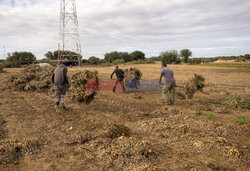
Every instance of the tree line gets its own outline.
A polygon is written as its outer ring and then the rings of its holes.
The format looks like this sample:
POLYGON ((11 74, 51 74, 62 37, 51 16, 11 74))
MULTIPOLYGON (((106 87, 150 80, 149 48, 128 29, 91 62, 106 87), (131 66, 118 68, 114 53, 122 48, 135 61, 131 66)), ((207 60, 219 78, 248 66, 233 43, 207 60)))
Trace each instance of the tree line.
MULTIPOLYGON (((192 51, 188 49, 184 49, 179 52, 175 50, 166 51, 162 52, 159 56, 154 57, 146 58, 144 53, 141 51, 135 51, 130 53, 126 52, 121 52, 115 51, 104 54, 104 59, 97 58, 99 57, 92 56, 87 59, 82 59, 82 63, 96 65, 104 63, 116 64, 120 64, 128 62, 131 62, 135 64, 146 63, 152 63, 156 61, 160 61, 165 64, 177 64, 181 63, 198 64, 202 63, 204 61, 212 62, 219 59, 228 60, 250 60, 250 54, 246 54, 239 57, 233 56, 225 56, 227 57, 222 56, 218 57, 202 58, 190 58, 192 55, 192 51)), ((7 54, 7 59, 3 62, 1 62, 4 67, 19 67, 22 65, 30 64, 36 62, 36 56, 30 52, 23 52, 15 52, 7 54)), ((51 60, 58 60, 58 54, 62 52, 58 51, 48 51, 45 55, 46 59, 45 57, 44 61, 51 60)), ((77 53, 69 51, 65 51, 64 54, 66 59, 71 60, 78 60, 77 53)))

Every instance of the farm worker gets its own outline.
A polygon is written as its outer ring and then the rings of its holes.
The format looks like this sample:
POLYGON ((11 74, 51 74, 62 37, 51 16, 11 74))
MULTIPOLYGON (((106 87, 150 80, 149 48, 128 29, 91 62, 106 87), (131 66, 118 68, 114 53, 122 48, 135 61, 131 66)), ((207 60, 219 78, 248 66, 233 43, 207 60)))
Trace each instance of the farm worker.
POLYGON ((116 74, 117 79, 115 83, 113 88, 113 92, 117 91, 116 90, 116 87, 118 83, 120 83, 122 87, 123 91, 123 93, 126 93, 126 90, 125 89, 123 79, 124 81, 124 72, 120 69, 119 68, 117 65, 115 69, 113 72, 114 73, 112 73, 110 78, 112 79, 113 75, 116 74))
POLYGON ((174 77, 173 72, 170 68, 168 68, 166 64, 162 64, 161 68, 163 69, 161 71, 159 83, 161 84, 162 77, 164 77, 165 81, 165 83, 163 87, 162 92, 164 99, 165 102, 170 105, 170 104, 174 104, 175 96, 175 81, 174 77))
POLYGON ((62 108, 65 109, 66 109, 66 107, 64 103, 64 98, 66 94, 66 91, 69 86, 69 83, 67 75, 66 61, 61 61, 59 65, 55 70, 52 76, 52 81, 54 85, 55 94, 56 98, 56 103, 55 107, 58 108, 59 108, 60 101, 62 101, 62 108))

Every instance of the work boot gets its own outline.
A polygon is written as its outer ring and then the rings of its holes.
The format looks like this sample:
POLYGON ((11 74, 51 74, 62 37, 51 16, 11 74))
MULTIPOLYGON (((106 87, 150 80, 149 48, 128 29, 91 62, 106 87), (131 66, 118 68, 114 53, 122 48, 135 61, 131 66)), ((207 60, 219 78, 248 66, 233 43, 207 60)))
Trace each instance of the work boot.
POLYGON ((55 107, 57 110, 59 107, 59 102, 56 102, 55 107))
POLYGON ((113 87, 113 91, 115 94, 116 88, 116 86, 113 87))
POLYGON ((62 108, 65 110, 66 108, 67 107, 63 104, 62 108))
POLYGON ((124 85, 122 85, 123 93, 127 94, 125 93, 127 93, 124 85))

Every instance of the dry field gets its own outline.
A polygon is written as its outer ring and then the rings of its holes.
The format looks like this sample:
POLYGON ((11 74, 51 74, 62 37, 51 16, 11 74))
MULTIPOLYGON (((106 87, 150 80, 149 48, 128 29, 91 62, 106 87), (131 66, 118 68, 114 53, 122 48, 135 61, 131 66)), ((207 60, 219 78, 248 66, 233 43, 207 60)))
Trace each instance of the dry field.
MULTIPOLYGON (((126 94, 107 91, 99 92, 91 104, 74 104, 67 99, 67 110, 55 111, 53 92, 43 93, 10 91, 1 88, 5 85, 4 80, 12 74, 20 72, 20 69, 4 69, 5 73, 0 73, 0 156, 0 170, 146 170, 240 170, 245 171, 250 168, 250 133, 249 129, 250 121, 249 97, 250 93, 250 69, 244 68, 228 68, 178 65, 169 67, 174 70, 175 77, 178 85, 182 85, 196 73, 205 76, 207 83, 205 94, 197 92, 192 100, 182 100, 176 96, 176 105, 168 106, 162 102, 162 97, 160 91, 133 92, 126 94)), ((160 64, 147 64, 145 65, 122 65, 121 68, 137 67, 143 72, 142 80, 153 81, 159 80, 160 64)), ((89 67, 81 69, 98 70, 100 80, 107 81, 114 67, 89 67)), ((69 69, 70 76, 80 68, 69 69)), ((183 89, 176 88, 177 93, 183 89)))

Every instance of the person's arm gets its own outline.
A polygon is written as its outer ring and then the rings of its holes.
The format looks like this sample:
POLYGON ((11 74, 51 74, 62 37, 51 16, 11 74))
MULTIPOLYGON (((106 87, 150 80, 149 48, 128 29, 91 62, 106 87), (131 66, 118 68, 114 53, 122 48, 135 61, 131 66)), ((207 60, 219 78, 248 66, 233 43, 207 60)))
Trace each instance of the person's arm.
POLYGON ((66 68, 63 70, 64 74, 63 72, 64 76, 64 79, 66 84, 69 85, 69 82, 67 76, 67 68, 66 68))
POLYGON ((111 80, 115 72, 115 70, 114 70, 110 77, 111 80))
POLYGON ((159 82, 161 85, 162 77, 163 75, 161 73, 160 77, 159 82))
POLYGON ((162 70, 160 74, 159 84, 161 84, 162 79, 163 75, 163 74, 162 70))

